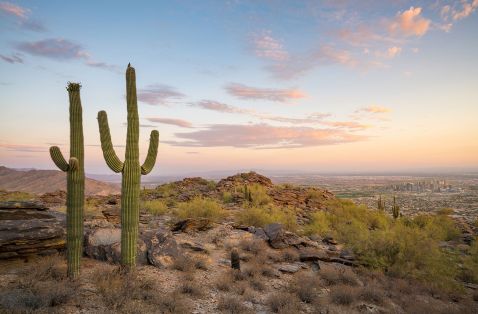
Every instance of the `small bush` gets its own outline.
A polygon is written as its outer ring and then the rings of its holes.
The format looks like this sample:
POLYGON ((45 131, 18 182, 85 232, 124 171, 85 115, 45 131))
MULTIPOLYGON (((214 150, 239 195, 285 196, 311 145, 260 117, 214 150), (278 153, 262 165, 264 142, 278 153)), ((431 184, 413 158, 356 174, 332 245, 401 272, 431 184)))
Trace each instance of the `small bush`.
POLYGON ((277 292, 270 295, 267 300, 267 303, 273 312, 278 313, 296 313, 300 306, 299 301, 295 295, 290 293, 282 292, 277 292))
POLYGON ((168 207, 166 203, 164 201, 160 200, 151 200, 147 201, 144 201, 142 205, 143 208, 149 213, 156 216, 163 215, 168 212, 168 207))
POLYGON ((196 268, 195 265, 195 261, 194 261, 190 258, 187 256, 180 256, 175 259, 173 264, 172 267, 173 269, 178 270, 184 272, 191 272, 196 268))
POLYGON ((213 221, 218 221, 222 219, 225 215, 225 211, 218 202, 212 199, 206 198, 197 197, 192 200, 188 202, 183 202, 178 204, 178 209, 174 212, 180 219, 193 218, 207 218, 213 221))
POLYGON ((184 280, 181 284, 179 291, 184 294, 188 294, 194 296, 201 296, 202 294, 202 289, 195 281, 191 280, 184 280))
POLYGON ((292 248, 286 248, 282 253, 282 260, 285 262, 290 262, 290 263, 298 261, 300 260, 299 254, 297 250, 292 248))
POLYGON ((232 203, 234 198, 233 197, 232 193, 225 191, 222 193, 222 197, 223 203, 229 204, 227 203, 232 203))
POLYGON ((184 314, 191 313, 191 306, 187 303, 182 294, 176 291, 165 295, 156 303, 159 305, 159 309, 161 313, 165 313, 184 314))
POLYGON ((286 208, 280 208, 272 205, 264 207, 248 207, 243 210, 236 215, 236 221, 240 224, 250 226, 263 227, 268 224, 275 223, 282 223, 287 230, 295 231, 297 228, 297 219, 295 214, 292 209, 286 208))
POLYGON ((233 314, 249 313, 251 311, 243 304, 244 303, 235 296, 225 296, 220 298, 218 304, 218 308, 221 312, 233 314))
POLYGON ((317 289, 320 283, 319 278, 314 274, 300 274, 291 285, 290 288, 291 292, 296 293, 299 298, 302 302, 308 303, 312 303, 316 300, 318 292, 317 289))
POLYGON ((365 301, 379 305, 383 303, 384 299, 384 295, 381 288, 375 283, 372 282, 365 286, 360 292, 360 298, 365 301))
POLYGON ((0 190, 0 201, 26 201, 33 200, 35 199, 35 195, 30 193, 24 192, 17 192, 19 191, 13 192, 9 192, 2 190, 0 190))
POLYGON ((331 300, 334 304, 341 305, 349 305, 353 303, 355 301, 356 297, 356 293, 355 289, 349 286, 343 285, 338 285, 333 288, 330 294, 331 300))
POLYGON ((322 279, 324 280, 325 284, 330 286, 333 285, 342 284, 347 285, 354 286, 358 285, 358 281, 356 276, 351 270, 347 269, 323 269, 320 273, 322 279))

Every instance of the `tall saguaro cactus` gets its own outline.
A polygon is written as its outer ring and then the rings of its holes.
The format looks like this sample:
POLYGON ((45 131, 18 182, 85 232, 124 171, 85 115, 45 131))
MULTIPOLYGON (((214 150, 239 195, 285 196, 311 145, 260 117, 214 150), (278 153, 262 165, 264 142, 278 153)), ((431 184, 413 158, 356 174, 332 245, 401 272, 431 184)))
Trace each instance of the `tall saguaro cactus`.
POLYGON ((156 160, 158 145, 159 134, 155 129, 151 133, 148 154, 143 165, 139 164, 139 121, 137 103, 135 69, 128 64, 126 72, 127 123, 127 134, 125 158, 124 163, 118 158, 113 148, 106 112, 101 110, 98 114, 98 119, 102 149, 105 160, 110 169, 117 173, 122 172, 121 215, 121 223, 122 227, 121 236, 121 262, 123 266, 130 267, 134 267, 136 258, 139 218, 140 176, 148 174, 154 166, 156 160))
POLYGON ((78 277, 80 270, 80 260, 83 250, 83 220, 85 179, 84 168, 84 145, 82 119, 82 109, 80 95, 80 91, 81 85, 77 83, 69 83, 67 89, 69 96, 70 134, 70 158, 68 162, 64 158, 58 146, 50 146, 50 154, 53 161, 59 169, 67 173, 67 269, 68 277, 73 278, 78 277))

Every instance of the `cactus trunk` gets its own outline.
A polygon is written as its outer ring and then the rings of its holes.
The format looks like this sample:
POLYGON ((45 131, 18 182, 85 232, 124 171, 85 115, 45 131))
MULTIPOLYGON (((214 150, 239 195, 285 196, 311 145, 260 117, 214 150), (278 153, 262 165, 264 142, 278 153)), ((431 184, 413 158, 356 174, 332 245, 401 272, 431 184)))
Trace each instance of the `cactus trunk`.
POLYGON ((126 76, 127 116, 127 139, 125 157, 125 162, 121 162, 114 151, 109 130, 106 112, 102 111, 98 112, 98 119, 102 149, 105 160, 108 166, 115 172, 122 172, 121 216, 122 233, 121 231, 121 261, 122 265, 128 268, 134 267, 136 262, 139 216, 140 177, 149 173, 152 169, 156 161, 159 133, 155 130, 151 132, 150 143, 147 158, 142 166, 139 162, 139 122, 136 91, 136 80, 134 68, 128 65, 126 76))
POLYGON ((68 87, 70 108, 70 158, 68 164, 57 147, 50 147, 50 153, 52 158, 56 165, 63 171, 67 171, 67 269, 68 277, 73 279, 78 277, 80 272, 80 261, 83 250, 83 222, 84 200, 84 186, 85 182, 84 167, 84 145, 82 121, 82 109, 80 97, 80 85, 76 83, 69 83, 68 87))

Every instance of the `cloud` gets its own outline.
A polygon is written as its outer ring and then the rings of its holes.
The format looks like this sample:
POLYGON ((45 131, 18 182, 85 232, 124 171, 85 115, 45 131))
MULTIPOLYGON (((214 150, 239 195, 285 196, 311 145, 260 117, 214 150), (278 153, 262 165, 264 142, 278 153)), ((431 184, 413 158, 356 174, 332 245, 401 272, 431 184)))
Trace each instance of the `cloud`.
POLYGON ((401 47, 393 46, 394 47, 389 47, 385 52, 379 51, 375 52, 375 56, 382 58, 392 59, 401 53, 402 49, 401 47))
POLYGON ((390 33, 394 34, 398 34, 406 36, 422 36, 428 31, 430 27, 431 21, 421 16, 422 8, 418 7, 416 8, 412 6, 410 9, 403 12, 397 14, 394 20, 388 22, 388 29, 390 33))
POLYGON ((0 59, 4 60, 4 61, 12 64, 19 63, 24 63, 24 61, 21 54, 15 53, 10 56, 7 56, 0 54, 0 59))
POLYGON ((244 109, 233 106, 227 104, 212 100, 201 100, 201 101, 194 103, 190 104, 193 106, 199 107, 204 109, 211 110, 219 112, 228 113, 252 114, 256 113, 254 112, 256 111, 250 110, 244 109))
MULTIPOLYGON (((139 127, 146 128, 151 128, 156 127, 156 125, 146 124, 141 124, 140 122, 139 127)), ((125 122, 124 121, 123 126, 127 126, 127 122, 125 122)))
POLYGON ((30 152, 34 153, 39 152, 46 152, 49 150, 45 147, 41 146, 28 145, 16 144, 8 144, 0 143, 0 148, 4 148, 8 151, 23 152, 30 152))
POLYGON ((185 95, 175 90, 174 88, 167 85, 159 84, 150 85, 145 88, 139 90, 137 96, 139 101, 146 103, 150 105, 166 105, 170 104, 171 100, 182 99, 185 95))
POLYGON ((16 5, 8 2, 0 2, 0 12, 6 15, 13 17, 16 21, 22 28, 27 29, 33 31, 42 32, 46 30, 46 28, 42 22, 35 20, 31 20, 29 16, 31 12, 30 10, 16 5))
POLYGON ((81 45, 63 38, 50 38, 32 42, 21 42, 16 44, 16 48, 21 51, 28 54, 47 58, 55 60, 65 61, 70 60, 81 60, 88 66, 117 72, 120 70, 117 66, 93 60, 89 52, 85 50, 81 45))
POLYGON ((267 59, 275 61, 283 61, 287 60, 289 56, 288 52, 284 49, 283 44, 278 40, 272 37, 271 31, 263 31, 260 33, 252 36, 252 43, 254 52, 256 56, 267 59))
POLYGON ((357 110, 356 109, 356 113, 363 112, 375 114, 378 114, 387 113, 391 111, 391 109, 383 106, 375 105, 369 105, 371 106, 364 107, 357 110))
POLYGON ((167 141, 166 143, 174 146, 193 147, 222 147, 227 146, 231 147, 263 149, 284 148, 293 148, 336 144, 360 141, 366 139, 366 136, 352 134, 343 130, 323 128, 325 129, 306 127, 295 127, 273 126, 265 124, 239 125, 218 124, 209 126, 207 129, 186 133, 174 133, 177 138, 188 140, 186 141, 167 141))
POLYGON ((72 42, 68 40, 60 38, 51 38, 33 42, 26 42, 18 43, 16 46, 19 50, 29 54, 54 59, 68 60, 69 59, 84 59, 89 57, 89 54, 78 44, 72 42))
POLYGON ((465 0, 463 0, 462 2, 461 0, 462 8, 460 11, 454 10, 452 16, 454 20, 460 20, 465 18, 472 14, 476 9, 478 6, 478 0, 474 0, 471 2, 469 2, 465 0))
POLYGON ((194 127, 191 125, 193 124, 188 121, 180 119, 167 118, 163 118, 151 117, 146 119, 149 121, 163 124, 173 125, 186 128, 190 128, 194 127))
POLYGON ((299 90, 295 89, 271 89, 251 87, 244 85, 236 83, 231 83, 225 87, 226 91, 230 94, 234 96, 242 99, 253 100, 261 99, 279 102, 286 102, 290 100, 298 99, 306 97, 305 93, 299 90))
POLYGON ((322 123, 325 118, 330 116, 330 114, 320 113, 312 113, 303 118, 288 117, 263 114, 257 114, 256 116, 261 119, 263 120, 267 120, 286 123, 297 124, 311 124, 322 123))
POLYGON ((4 12, 6 14, 14 16, 22 19, 27 18, 27 14, 29 14, 30 10, 24 8, 13 4, 8 2, 0 2, 0 11, 4 12))
POLYGON ((323 121, 322 124, 334 127, 347 129, 354 130, 361 130, 366 129, 372 127, 371 125, 368 125, 360 123, 353 121, 332 121, 334 122, 323 121))
POLYGON ((357 59, 347 50, 343 49, 339 49, 330 45, 324 45, 317 50, 310 52, 307 54, 291 56, 287 62, 276 63, 266 66, 266 69, 275 77, 279 79, 291 79, 299 76, 319 66, 331 65, 338 64, 353 67, 357 66, 359 63, 357 59))

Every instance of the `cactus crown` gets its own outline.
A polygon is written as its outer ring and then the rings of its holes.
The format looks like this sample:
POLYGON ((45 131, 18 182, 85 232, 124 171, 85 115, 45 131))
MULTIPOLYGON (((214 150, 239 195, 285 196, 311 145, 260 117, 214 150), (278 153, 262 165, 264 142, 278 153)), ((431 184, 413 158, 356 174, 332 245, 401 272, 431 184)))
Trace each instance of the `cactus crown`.
POLYGON ((79 91, 81 87, 81 84, 79 83, 68 82, 67 88, 65 89, 70 92, 75 91, 79 91))

